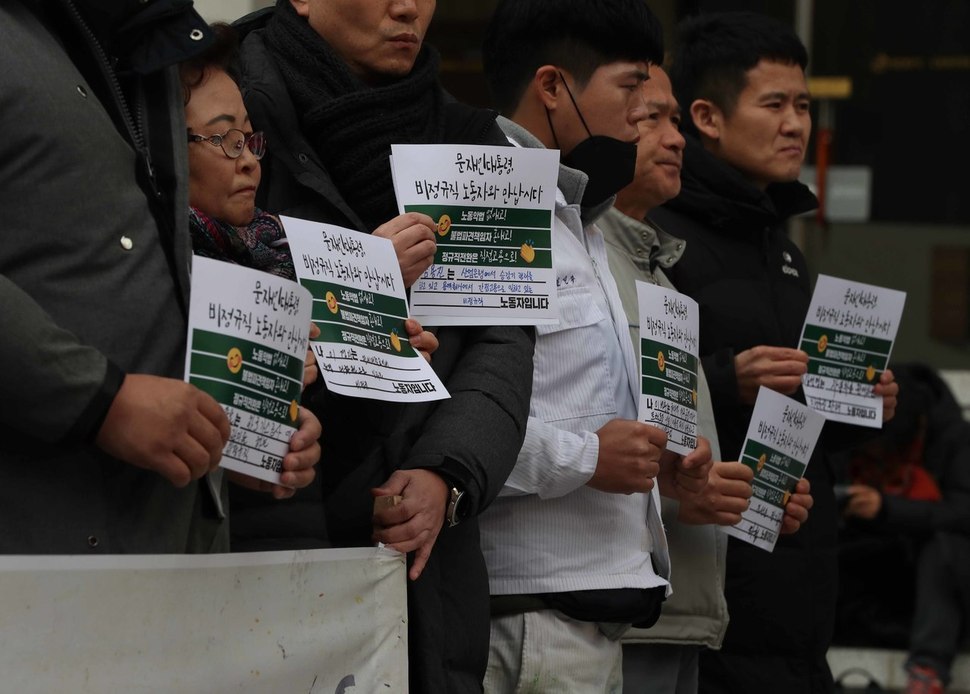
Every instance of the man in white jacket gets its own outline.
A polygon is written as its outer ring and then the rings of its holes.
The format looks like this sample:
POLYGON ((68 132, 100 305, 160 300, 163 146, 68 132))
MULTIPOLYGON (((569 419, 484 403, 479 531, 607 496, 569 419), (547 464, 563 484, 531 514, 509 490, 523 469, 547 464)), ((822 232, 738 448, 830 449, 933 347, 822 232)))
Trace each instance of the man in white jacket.
POLYGON ((646 115, 642 89, 649 65, 662 59, 659 24, 641 0, 509 0, 499 3, 484 44, 485 70, 500 108, 507 117, 499 123, 518 146, 557 148, 562 152, 553 239, 561 322, 537 328, 533 391, 525 443, 501 495, 480 518, 492 603, 491 643, 485 691, 512 692, 527 684, 530 692, 617 692, 622 681, 619 637, 631 624, 652 625, 669 590, 670 564, 660 514, 658 483, 665 493, 685 497, 704 491, 711 462, 706 440, 684 459, 667 451, 664 431, 637 421, 638 385, 636 358, 617 287, 609 271, 604 237, 593 221, 612 204, 614 194, 633 179, 639 123, 646 115))

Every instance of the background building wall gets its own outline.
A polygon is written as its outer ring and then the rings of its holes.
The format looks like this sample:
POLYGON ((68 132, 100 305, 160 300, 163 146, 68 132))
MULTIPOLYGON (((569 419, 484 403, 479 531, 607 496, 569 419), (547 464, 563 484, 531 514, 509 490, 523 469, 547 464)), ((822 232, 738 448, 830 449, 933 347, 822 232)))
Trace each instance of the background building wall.
POLYGON ((804 246, 812 272, 853 279, 905 291, 907 296, 898 337, 893 350, 892 361, 922 361, 942 369, 970 369, 970 345, 945 343, 930 336, 930 325, 934 310, 932 303, 932 255, 935 247, 962 248, 970 249, 970 229, 961 226, 925 225, 914 223, 834 224, 824 231, 811 222, 806 232, 804 246))

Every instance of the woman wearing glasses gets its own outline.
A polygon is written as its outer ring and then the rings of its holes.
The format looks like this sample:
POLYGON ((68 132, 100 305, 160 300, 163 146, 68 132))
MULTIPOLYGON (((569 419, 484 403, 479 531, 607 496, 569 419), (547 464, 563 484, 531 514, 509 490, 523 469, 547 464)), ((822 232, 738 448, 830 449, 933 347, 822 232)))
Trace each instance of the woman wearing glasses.
MULTIPOLYGON (((194 254, 241 265, 296 280, 292 259, 281 223, 276 217, 255 207, 255 197, 261 176, 260 162, 266 150, 266 140, 262 132, 253 130, 238 87, 228 71, 238 45, 234 30, 226 24, 212 25, 217 40, 203 54, 180 65, 188 140, 190 227, 194 254)), ((286 541, 251 537, 248 507, 260 508, 265 503, 260 494, 254 495, 238 485, 250 488, 257 484, 256 492, 271 491, 278 498, 293 496, 292 490, 234 476, 237 485, 230 489, 233 520, 231 547, 234 552, 321 546, 320 538, 290 538, 286 541)), ((437 338, 412 318, 404 324, 411 343, 427 360, 438 345, 437 338)), ((321 505, 317 483, 297 494, 297 502, 321 505)), ((308 353, 304 387, 316 380, 317 372, 314 358, 308 353)), ((320 333, 316 327, 311 325, 311 338, 320 333)), ((321 518, 320 537, 326 535, 321 518)))
MULTIPOLYGON (((236 43, 227 28, 216 28, 217 39, 214 45, 200 56, 180 66, 188 134, 190 228, 194 254, 247 266, 291 279, 296 278, 288 248, 280 242, 285 239, 282 227, 276 218, 255 208, 255 193, 260 181, 260 159, 266 149, 262 133, 252 132, 240 91, 226 70, 236 43)), ((231 480, 253 490, 254 495, 270 492, 278 499, 292 497, 296 489, 306 487, 313 482, 315 474, 312 466, 291 467, 298 461, 288 459, 303 446, 315 447, 319 458, 318 440, 321 428, 316 416, 301 407, 299 441, 291 440, 291 452, 283 461, 282 486, 230 473, 231 480)), ((316 365, 310 357, 304 375, 305 386, 317 378, 316 365)))
POLYGON ((275 217, 255 208, 255 193, 260 181, 260 161, 265 151, 265 138, 261 132, 253 132, 238 87, 226 70, 235 48, 233 36, 227 29, 217 29, 218 38, 214 47, 197 59, 181 66, 181 75, 185 99, 185 113, 189 145, 189 185, 190 223, 194 252, 199 255, 225 260, 293 279, 294 270, 281 225, 275 217))

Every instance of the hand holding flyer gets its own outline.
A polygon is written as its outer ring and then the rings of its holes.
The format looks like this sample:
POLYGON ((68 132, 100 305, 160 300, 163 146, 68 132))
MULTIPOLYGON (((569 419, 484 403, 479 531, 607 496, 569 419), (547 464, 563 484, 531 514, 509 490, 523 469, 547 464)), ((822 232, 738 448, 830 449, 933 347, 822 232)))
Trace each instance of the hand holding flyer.
POLYGON ((907 295, 900 291, 819 275, 802 333, 799 347, 809 355, 808 372, 802 377, 807 404, 830 419, 875 428, 882 426, 883 402, 872 390, 887 366, 907 295))
POLYGON ((639 401, 639 421, 658 426, 668 434, 667 448, 681 455, 688 455, 697 446, 697 407, 699 328, 698 304, 687 296, 660 286, 637 281, 640 327, 641 394, 639 401))
POLYGON ((433 265, 410 287, 414 316, 427 325, 529 325, 558 323, 556 283, 552 260, 552 230, 558 172, 558 151, 482 145, 393 145, 391 162, 395 191, 401 212, 417 212, 429 215, 436 224, 437 246, 433 265))
POLYGON ((390 240, 339 227, 288 217, 281 217, 289 242, 297 275, 302 285, 311 292, 313 299, 312 317, 321 334, 310 343, 329 391, 350 396, 401 402, 438 400, 450 397, 445 387, 425 359, 412 347, 404 324, 409 315, 400 268, 390 240))
POLYGON ((311 296, 295 282, 256 270, 197 256, 193 265, 185 380, 214 397, 227 413, 231 427, 230 438, 223 451, 221 466, 274 484, 279 484, 283 458, 288 451, 290 439, 296 431, 310 324, 311 296))
POLYGON ((825 419, 821 414, 783 395, 763 387, 759 391, 739 460, 753 469, 755 474, 752 484, 752 495, 749 507, 742 515, 741 522, 724 530, 727 534, 768 551, 773 550, 781 527, 786 505, 798 481, 804 473, 815 447, 825 419))

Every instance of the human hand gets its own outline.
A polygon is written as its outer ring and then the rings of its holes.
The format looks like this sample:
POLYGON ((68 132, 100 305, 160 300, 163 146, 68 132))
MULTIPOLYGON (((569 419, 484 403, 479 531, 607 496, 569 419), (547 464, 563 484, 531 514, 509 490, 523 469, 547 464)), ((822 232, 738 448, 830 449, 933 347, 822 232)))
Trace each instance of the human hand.
POLYGON ((375 512, 373 519, 374 527, 373 540, 404 553, 415 551, 415 556, 408 575, 411 580, 419 578, 429 558, 437 537, 443 525, 450 488, 439 475, 428 469, 396 470, 382 486, 371 490, 373 497, 390 496, 401 496, 401 502, 392 506, 387 506, 375 512))
POLYGON ((899 391, 899 385, 896 381, 893 372, 888 368, 882 372, 879 380, 874 389, 874 394, 883 398, 883 422, 891 420, 894 416, 897 403, 897 398, 899 391))
POLYGON ((96 445, 111 456, 137 467, 154 471, 166 478, 176 487, 184 487, 217 466, 230 433, 229 419, 216 400, 196 387, 179 380, 143 374, 127 374, 109 409, 95 440, 96 445))
POLYGON ((599 451, 596 469, 592 477, 586 484, 597 490, 610 493, 622 493, 649 492, 655 484, 654 480, 660 471, 660 458, 666 445, 666 433, 661 429, 633 420, 614 419, 608 422, 596 432, 599 442, 599 451))
POLYGON ((237 472, 227 471, 227 477, 236 484, 252 490, 270 493, 276 499, 284 499, 294 496, 296 489, 307 487, 315 477, 315 466, 321 455, 321 447, 319 441, 322 431, 322 427, 317 417, 310 411, 301 406, 298 415, 299 428, 290 439, 288 453, 283 457, 280 483, 276 484, 237 472))
MULTIPOLYGON (((687 456, 673 456, 672 465, 667 466, 674 472, 672 478, 668 478, 669 482, 668 487, 671 491, 674 498, 682 498, 702 492, 707 486, 710 470, 713 465, 711 448, 708 439, 702 436, 697 438, 697 445, 687 456)), ((661 493, 664 489, 663 482, 661 484, 661 493)))
POLYGON ((435 334, 425 330, 418 321, 412 318, 408 318, 405 322, 405 329, 407 333, 410 344, 415 349, 430 363, 432 353, 439 347, 439 342, 435 334))
POLYGON ((735 370, 740 399, 743 404, 754 405, 759 387, 764 386, 777 392, 788 395, 794 393, 801 384, 801 376, 807 372, 808 355, 800 350, 782 347, 760 345, 744 351, 735 356, 735 370))
POLYGON ((850 485, 847 490, 849 496, 844 515, 858 517, 867 520, 875 519, 882 507, 882 494, 875 488, 865 485, 850 485))
POLYGON ((373 230, 373 235, 391 240, 400 265, 405 287, 410 287, 433 262, 436 249, 435 223, 428 215, 412 212, 397 216, 373 230))
POLYGON ((711 468, 707 484, 699 494, 684 495, 681 501, 678 517, 680 521, 691 524, 713 524, 731 526, 740 522, 742 513, 747 510, 752 492, 752 481, 754 473, 750 467, 740 462, 714 462, 711 468))
MULTIPOLYGON (((319 375, 319 369, 312 348, 308 348, 304 367, 303 386, 304 389, 316 381, 319 375)), ((311 322, 309 334, 311 341, 320 335, 320 329, 315 323, 311 322)))
POLYGON ((791 534, 799 530, 802 524, 808 520, 810 510, 814 504, 814 500, 810 492, 810 482, 802 477, 797 483, 785 507, 785 515, 783 516, 780 534, 791 534))

